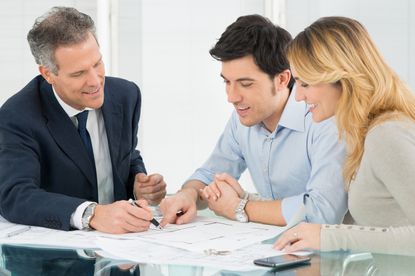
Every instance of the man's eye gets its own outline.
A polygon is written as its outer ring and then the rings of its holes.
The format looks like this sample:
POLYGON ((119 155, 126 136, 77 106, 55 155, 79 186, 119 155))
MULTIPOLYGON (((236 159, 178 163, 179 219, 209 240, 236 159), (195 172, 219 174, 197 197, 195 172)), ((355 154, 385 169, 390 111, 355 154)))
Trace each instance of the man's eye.
POLYGON ((94 66, 94 68, 96 68, 102 64, 102 60, 98 61, 94 66))
POLYGON ((77 77, 81 76, 83 72, 78 72, 70 75, 72 76, 70 77, 77 77))
POLYGON ((247 83, 243 83, 242 81, 241 86, 244 87, 249 87, 254 83, 251 82, 247 83))

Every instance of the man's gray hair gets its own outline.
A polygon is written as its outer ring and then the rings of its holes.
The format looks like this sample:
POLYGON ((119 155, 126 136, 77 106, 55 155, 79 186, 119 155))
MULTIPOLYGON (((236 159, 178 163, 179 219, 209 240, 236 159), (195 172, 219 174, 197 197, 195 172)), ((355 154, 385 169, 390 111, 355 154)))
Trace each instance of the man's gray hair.
POLYGON ((56 49, 60 46, 70 46, 85 41, 90 33, 96 38, 94 22, 91 17, 71 7, 55 7, 41 17, 37 18, 32 28, 28 33, 27 38, 33 55, 37 64, 44 66, 57 75, 59 68, 54 55, 56 49))

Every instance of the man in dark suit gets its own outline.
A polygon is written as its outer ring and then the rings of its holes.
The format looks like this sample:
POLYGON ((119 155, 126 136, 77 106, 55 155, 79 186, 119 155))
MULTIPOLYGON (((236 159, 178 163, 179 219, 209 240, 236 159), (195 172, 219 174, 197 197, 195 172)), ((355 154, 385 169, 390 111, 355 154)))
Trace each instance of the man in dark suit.
POLYGON ((136 147, 141 104, 140 90, 134 83, 118 78, 105 77, 105 70, 95 33, 94 23, 90 17, 72 8, 57 7, 37 20, 28 35, 28 40, 41 74, 33 79, 29 84, 7 101, 0 109, 0 214, 11 222, 65 230, 90 228, 109 233, 121 233, 143 231, 148 229, 152 214, 146 202, 158 204, 166 194, 166 185, 160 174, 147 175, 143 161, 136 147), (143 208, 137 208, 125 199, 137 197, 137 203, 143 208))

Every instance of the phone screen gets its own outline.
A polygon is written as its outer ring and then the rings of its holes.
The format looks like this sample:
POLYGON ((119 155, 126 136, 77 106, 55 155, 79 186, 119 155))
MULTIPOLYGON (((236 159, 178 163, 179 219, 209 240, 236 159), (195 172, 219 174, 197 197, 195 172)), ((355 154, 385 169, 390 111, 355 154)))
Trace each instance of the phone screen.
POLYGON ((254 264, 264 266, 279 268, 303 263, 308 263, 311 259, 310 257, 304 256, 299 256, 288 254, 285 255, 275 256, 259 259, 254 260, 254 264))

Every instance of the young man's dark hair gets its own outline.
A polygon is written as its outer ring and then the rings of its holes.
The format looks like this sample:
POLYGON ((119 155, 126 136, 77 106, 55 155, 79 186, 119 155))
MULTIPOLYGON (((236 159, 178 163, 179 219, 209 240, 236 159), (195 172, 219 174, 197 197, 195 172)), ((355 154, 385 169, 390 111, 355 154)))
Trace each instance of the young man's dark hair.
MULTIPOLYGON (((281 27, 274 25, 271 21, 264 17, 259 15, 249 15, 239 17, 236 21, 227 28, 213 48, 210 51, 211 56, 220 61, 228 61, 240 58, 245 56, 252 55, 256 64, 261 70, 269 75, 271 79, 285 70, 290 68, 286 55, 286 48, 292 39, 291 35, 281 27)), ((291 78, 288 87, 291 91, 295 79, 291 78)))

